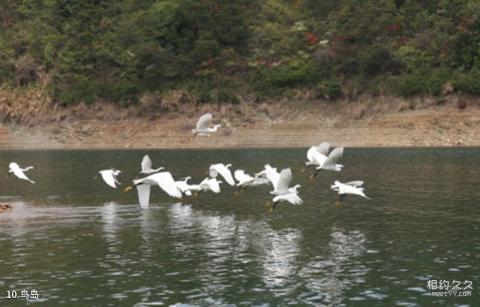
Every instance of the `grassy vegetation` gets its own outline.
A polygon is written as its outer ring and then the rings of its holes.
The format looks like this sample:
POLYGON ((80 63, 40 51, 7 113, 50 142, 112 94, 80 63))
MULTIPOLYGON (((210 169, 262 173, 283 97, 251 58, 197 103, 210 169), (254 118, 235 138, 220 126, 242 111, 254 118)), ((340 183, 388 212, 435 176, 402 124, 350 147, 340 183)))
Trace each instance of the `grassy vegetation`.
POLYGON ((257 100, 279 96, 296 88, 309 89, 315 92, 316 97, 333 101, 342 97, 352 98, 365 93, 373 95, 386 94, 407 97, 417 95, 441 95, 445 83, 451 84, 456 91, 476 95, 480 93, 480 4, 477 0, 448 0, 426 1, 400 0, 234 0, 230 1, 216 0, 94 0, 76 1, 54 0, 8 0, 0 2, 0 83, 15 87, 34 86, 41 83, 58 104, 67 105, 83 102, 88 104, 98 100, 111 101, 124 105, 135 103, 144 95, 179 90, 186 91, 199 102, 238 103, 240 95, 247 93, 257 96, 257 100))

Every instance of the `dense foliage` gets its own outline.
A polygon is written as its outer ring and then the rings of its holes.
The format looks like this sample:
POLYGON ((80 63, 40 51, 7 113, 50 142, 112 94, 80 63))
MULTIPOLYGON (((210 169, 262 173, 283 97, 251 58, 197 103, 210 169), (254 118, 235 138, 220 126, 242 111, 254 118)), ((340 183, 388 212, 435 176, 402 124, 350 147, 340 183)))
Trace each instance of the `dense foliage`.
POLYGON ((14 86, 44 84, 56 101, 65 105, 82 101, 88 103, 101 99, 126 104, 137 101, 144 94, 181 90, 190 93, 199 101, 238 102, 238 95, 253 94, 260 99, 287 93, 294 88, 312 89, 318 98, 335 99, 343 96, 353 98, 363 93, 407 96, 424 94, 441 95, 446 84, 463 93, 480 94, 480 85, 477 81, 480 76, 480 3, 474 0, 253 0, 5 0, 0 2, 0 82, 14 86))

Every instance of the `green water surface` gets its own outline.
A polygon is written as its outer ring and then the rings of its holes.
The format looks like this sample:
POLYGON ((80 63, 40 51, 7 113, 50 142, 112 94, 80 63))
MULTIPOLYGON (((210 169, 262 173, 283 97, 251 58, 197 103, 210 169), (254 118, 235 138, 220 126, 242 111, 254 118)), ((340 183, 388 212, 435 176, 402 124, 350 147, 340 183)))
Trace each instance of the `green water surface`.
POLYGON ((245 306, 319 305, 342 306, 417 306, 462 305, 479 306, 480 262, 480 149, 346 149, 342 163, 346 166, 342 172, 321 172, 314 183, 308 179, 309 172, 302 173, 306 149, 243 149, 239 150, 125 151, 0 151, 0 201, 14 206, 13 213, 0 215, 0 305, 71 306, 154 306, 158 305, 245 306), (148 152, 155 166, 165 166, 177 178, 191 175, 194 183, 202 180, 211 163, 233 163, 233 169, 241 168, 252 174, 261 170, 266 162, 278 168, 292 167, 294 182, 301 184, 300 195, 306 202, 301 206, 280 204, 272 215, 263 205, 270 199, 269 186, 252 188, 236 198, 233 187, 222 185, 222 194, 205 193, 194 199, 170 199, 158 189, 153 189, 150 209, 142 210, 138 205, 135 191, 128 193, 108 187, 99 179, 94 179, 98 170, 113 166, 123 171, 119 179, 125 187, 138 172, 141 157, 148 152), (428 280, 472 282, 471 297, 432 297, 427 286, 428 280), (336 194, 328 188, 337 179, 342 181, 365 180, 365 192, 371 200, 347 196, 340 207, 335 205, 336 194), (35 185, 7 176, 8 164, 12 161, 36 167, 27 174, 36 181, 35 185), (7 299, 7 291, 17 291, 19 296, 22 290, 39 292, 39 300, 7 299))

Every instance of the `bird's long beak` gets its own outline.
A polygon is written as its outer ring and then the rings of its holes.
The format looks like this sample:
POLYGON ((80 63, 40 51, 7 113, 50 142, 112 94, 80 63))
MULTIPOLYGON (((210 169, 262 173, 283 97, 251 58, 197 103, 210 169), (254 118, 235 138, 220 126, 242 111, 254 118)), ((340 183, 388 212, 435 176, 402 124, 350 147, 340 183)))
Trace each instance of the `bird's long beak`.
POLYGON ((128 187, 124 188, 124 192, 128 192, 133 189, 133 186, 126 186, 128 187))

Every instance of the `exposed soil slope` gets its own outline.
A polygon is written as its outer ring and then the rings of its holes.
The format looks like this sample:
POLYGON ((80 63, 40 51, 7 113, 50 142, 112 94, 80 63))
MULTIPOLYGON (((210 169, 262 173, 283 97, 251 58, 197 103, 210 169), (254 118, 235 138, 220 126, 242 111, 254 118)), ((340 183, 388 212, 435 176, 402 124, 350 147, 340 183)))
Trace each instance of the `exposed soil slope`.
POLYGON ((250 147, 306 147, 326 140, 339 145, 360 147, 373 146, 480 146, 480 105, 473 99, 468 100, 464 109, 457 96, 439 105, 433 99, 419 99, 408 102, 386 97, 356 102, 345 101, 333 103, 313 101, 284 101, 260 104, 218 105, 185 105, 169 111, 152 109, 144 106, 140 109, 121 109, 103 104, 89 107, 81 106, 70 109, 58 109, 25 123, 5 123, 0 126, 0 149, 37 149, 144 148, 227 148, 250 147), (206 111, 214 111, 215 119, 224 126, 219 132, 209 137, 193 137, 191 131, 198 117, 206 111))

